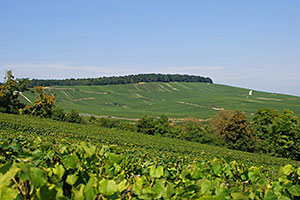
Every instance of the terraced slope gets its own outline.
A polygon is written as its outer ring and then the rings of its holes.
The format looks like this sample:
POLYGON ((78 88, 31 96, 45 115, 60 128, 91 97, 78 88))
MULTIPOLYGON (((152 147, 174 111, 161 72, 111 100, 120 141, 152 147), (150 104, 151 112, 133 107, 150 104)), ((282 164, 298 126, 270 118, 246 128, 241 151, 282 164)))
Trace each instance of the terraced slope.
MULTIPOLYGON (((138 118, 145 113, 151 114, 157 116, 164 114, 172 118, 181 118, 189 116, 195 116, 204 119, 212 118, 219 110, 224 109, 242 110, 249 116, 260 108, 269 108, 282 110, 284 108, 290 108, 296 115, 300 116, 300 97, 262 92, 254 91, 252 96, 248 96, 249 89, 240 88, 217 84, 172 82, 170 83, 146 83, 119 85, 93 86, 51 87, 47 87, 46 91, 56 95, 57 101, 57 105, 62 107, 67 110, 76 109, 81 113, 85 113, 103 116, 113 116, 129 118, 133 119, 138 118)), ((32 101, 34 100, 34 95, 28 92, 24 94, 32 101)))

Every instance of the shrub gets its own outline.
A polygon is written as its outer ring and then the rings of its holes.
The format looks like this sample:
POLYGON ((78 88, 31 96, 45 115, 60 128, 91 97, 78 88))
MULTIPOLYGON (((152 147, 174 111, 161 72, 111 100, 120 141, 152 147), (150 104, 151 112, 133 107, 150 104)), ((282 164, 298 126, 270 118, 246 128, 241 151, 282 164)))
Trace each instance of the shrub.
POLYGON ((74 110, 70 110, 72 111, 66 114, 66 116, 65 121, 73 123, 83 123, 83 118, 79 115, 78 111, 74 110))
POLYGON ((253 135, 252 136, 252 131, 250 127, 250 123, 248 121, 244 113, 241 111, 224 110, 222 111, 221 111, 214 117, 210 123, 210 126, 214 129, 217 134, 219 134, 224 141, 225 146, 232 149, 247 151, 254 151, 255 147, 255 139, 253 135))
POLYGON ((300 122, 298 117, 294 115, 292 111, 285 108, 282 114, 277 110, 265 109, 259 109, 255 114, 253 118, 253 127, 259 140, 259 150, 264 153, 267 153, 272 155, 295 159, 298 160, 300 159, 300 122))

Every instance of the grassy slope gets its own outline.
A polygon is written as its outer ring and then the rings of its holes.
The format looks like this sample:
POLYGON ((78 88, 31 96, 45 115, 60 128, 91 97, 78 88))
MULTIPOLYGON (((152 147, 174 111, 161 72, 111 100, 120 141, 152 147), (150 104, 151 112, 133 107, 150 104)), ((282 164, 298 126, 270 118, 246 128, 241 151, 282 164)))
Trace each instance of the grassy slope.
MULTIPOLYGON (((145 113, 152 114, 156 116, 164 114, 172 118, 180 118, 188 116, 195 116, 204 119, 214 116, 218 111, 213 108, 220 108, 238 110, 244 110, 250 117, 250 114, 256 112, 258 108, 269 108, 282 110, 284 108, 288 108, 294 111, 296 115, 300 116, 300 97, 262 92, 257 91, 253 91, 253 96, 247 97, 249 89, 240 88, 217 84, 197 83, 189 83, 174 82, 170 83, 153 83, 135 84, 121 85, 93 86, 51 87, 46 90, 56 95, 57 101, 57 105, 62 107, 68 110, 75 109, 82 113, 86 113, 98 115, 107 115, 132 118, 138 118, 145 113)), ((24 94, 33 100, 35 95, 29 93, 24 94)))
POLYGON ((20 134, 26 137, 26 135, 33 137, 34 135, 50 139, 53 137, 63 137, 71 142, 85 141, 96 144, 112 144, 117 145, 122 149, 126 151, 126 149, 131 150, 135 149, 145 153, 149 153, 153 156, 162 155, 173 156, 177 157, 182 156, 192 160, 195 158, 208 157, 222 157, 228 160, 237 160, 250 165, 260 166, 264 166, 270 169, 278 168, 288 163, 292 164, 295 166, 300 166, 300 162, 268 156, 226 149, 227 148, 213 146, 180 140, 178 139, 166 138, 158 136, 152 136, 139 133, 104 128, 93 125, 75 124, 55 121, 48 119, 43 119, 27 116, 20 116, 0 113, 0 134, 7 134, 11 137, 19 137, 20 134))

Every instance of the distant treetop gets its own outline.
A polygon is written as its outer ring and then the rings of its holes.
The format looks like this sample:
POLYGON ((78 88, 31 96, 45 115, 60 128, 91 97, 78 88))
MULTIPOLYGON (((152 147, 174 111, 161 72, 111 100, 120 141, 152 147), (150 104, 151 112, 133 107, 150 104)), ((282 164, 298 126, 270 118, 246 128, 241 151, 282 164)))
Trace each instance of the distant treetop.
POLYGON ((168 74, 136 74, 138 75, 115 76, 110 77, 88 78, 81 78, 75 79, 75 78, 59 80, 52 79, 46 80, 36 79, 32 79, 30 85, 31 87, 36 86, 64 86, 87 85, 106 85, 125 84, 129 84, 143 82, 196 82, 213 83, 212 79, 208 77, 197 76, 193 75, 168 74))

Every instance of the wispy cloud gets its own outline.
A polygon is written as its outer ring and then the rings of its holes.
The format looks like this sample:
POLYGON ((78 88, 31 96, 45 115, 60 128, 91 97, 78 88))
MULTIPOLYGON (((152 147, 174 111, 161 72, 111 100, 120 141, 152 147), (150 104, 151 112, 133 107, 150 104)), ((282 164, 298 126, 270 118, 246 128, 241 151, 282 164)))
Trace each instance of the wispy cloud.
POLYGON ((175 67, 167 67, 160 70, 163 73, 194 73, 198 74, 199 73, 203 73, 212 72, 221 71, 225 69, 225 67, 221 66, 177 66, 175 67))
POLYGON ((52 79, 59 78, 59 79, 66 78, 94 77, 107 76, 127 74, 130 73, 134 73, 134 70, 129 67, 125 67, 119 66, 120 67, 112 66, 114 67, 108 66, 107 67, 103 66, 79 65, 76 64, 64 62, 58 63, 28 63, 8 64, 0 66, 2 74, 6 70, 13 70, 13 72, 17 77, 40 78, 52 79))

